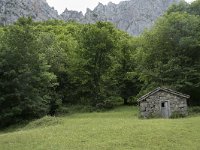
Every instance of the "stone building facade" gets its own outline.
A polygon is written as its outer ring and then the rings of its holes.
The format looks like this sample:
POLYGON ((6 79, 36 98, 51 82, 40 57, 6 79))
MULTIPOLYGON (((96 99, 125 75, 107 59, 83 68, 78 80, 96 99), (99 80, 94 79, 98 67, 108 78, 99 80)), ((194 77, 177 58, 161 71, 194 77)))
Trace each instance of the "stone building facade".
POLYGON ((153 91, 143 96, 139 99, 138 100, 139 105, 140 117, 145 118, 157 117, 168 118, 173 117, 171 116, 176 115, 187 116, 188 112, 187 111, 187 99, 191 98, 189 97, 191 96, 187 95, 174 91, 170 89, 165 88, 161 88, 159 87, 153 91))

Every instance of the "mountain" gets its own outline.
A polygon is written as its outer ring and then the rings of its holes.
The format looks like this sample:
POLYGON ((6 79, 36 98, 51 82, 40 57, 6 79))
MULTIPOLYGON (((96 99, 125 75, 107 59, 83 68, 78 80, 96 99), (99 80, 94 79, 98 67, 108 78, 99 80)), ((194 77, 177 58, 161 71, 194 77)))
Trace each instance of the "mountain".
POLYGON ((58 15, 57 11, 50 7, 46 1, 47 0, 0 0, 0 24, 9 24, 14 22, 20 17, 31 17, 36 21, 41 21, 51 19, 60 19, 62 18, 58 15))
POLYGON ((152 26, 155 20, 165 12, 170 5, 174 3, 177 3, 181 0, 135 0, 123 1, 118 4, 115 4, 111 2, 106 5, 100 3, 96 6, 94 10, 87 9, 86 15, 81 14, 83 12, 71 11, 67 9, 60 15, 58 15, 57 11, 50 7, 46 1, 47 0, 0 0, 0 24, 9 24, 15 22, 18 18, 23 16, 26 17, 30 16, 36 21, 41 21, 51 19, 59 19, 67 21, 72 20, 82 23, 94 23, 97 21, 107 21, 111 22, 118 28, 127 32, 132 35, 137 35, 144 31, 144 29, 152 26))
POLYGON ((81 12, 77 12, 65 10, 62 15, 64 20, 68 21, 69 20, 77 20, 83 23, 93 23, 97 21, 108 21, 113 23, 117 26, 116 27, 127 32, 132 35, 137 35, 141 33, 146 28, 147 28, 151 27, 155 20, 164 13, 171 4, 180 2, 178 1, 180 0, 128 0, 130 1, 125 1, 118 3, 120 4, 115 4, 111 2, 106 5, 99 3, 97 7, 93 10, 88 9, 84 17, 81 12))

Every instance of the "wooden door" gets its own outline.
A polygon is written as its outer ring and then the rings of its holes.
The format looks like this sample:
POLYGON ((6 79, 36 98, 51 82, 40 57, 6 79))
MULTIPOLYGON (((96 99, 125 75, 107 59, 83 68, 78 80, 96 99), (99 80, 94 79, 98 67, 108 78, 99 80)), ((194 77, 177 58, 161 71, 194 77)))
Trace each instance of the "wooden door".
POLYGON ((169 102, 168 101, 164 101, 162 102, 161 103, 161 114, 163 118, 169 118, 170 113, 169 112, 169 102))

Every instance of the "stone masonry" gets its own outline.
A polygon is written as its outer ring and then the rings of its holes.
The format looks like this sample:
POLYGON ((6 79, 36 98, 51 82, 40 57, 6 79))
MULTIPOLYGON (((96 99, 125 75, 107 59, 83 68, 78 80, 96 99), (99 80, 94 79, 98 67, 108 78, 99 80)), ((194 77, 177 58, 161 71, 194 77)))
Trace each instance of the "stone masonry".
POLYGON ((174 115, 178 115, 185 116, 188 114, 187 111, 187 99, 190 97, 187 95, 185 95, 181 93, 164 88, 158 88, 153 91, 145 95, 138 100, 139 103, 140 117, 145 118, 157 117, 161 117, 168 118, 174 115))

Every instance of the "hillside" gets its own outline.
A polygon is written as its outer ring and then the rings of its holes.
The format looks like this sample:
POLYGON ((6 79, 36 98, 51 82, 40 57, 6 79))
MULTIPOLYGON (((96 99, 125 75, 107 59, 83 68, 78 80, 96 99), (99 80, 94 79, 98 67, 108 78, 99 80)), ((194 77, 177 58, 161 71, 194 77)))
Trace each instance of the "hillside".
POLYGON ((20 17, 32 17, 36 21, 42 21, 50 19, 56 19, 68 21, 73 20, 83 23, 93 23, 99 21, 108 21, 113 23, 117 27, 122 30, 127 32, 132 35, 137 35, 141 33, 144 29, 152 26, 155 20, 165 12, 170 5, 174 3, 177 3, 181 0, 139 0, 141 1, 134 0, 124 1, 118 4, 108 3, 108 5, 104 5, 100 3, 94 10, 87 9, 86 15, 81 14, 83 12, 71 11, 67 9, 60 15, 58 15, 57 11, 50 7, 46 1, 46 0, 0 0, 0 24, 4 25, 12 23, 16 21, 20 17))
POLYGON ((137 108, 131 107, 120 107, 109 112, 76 114, 69 116, 55 118, 47 117, 41 119, 30 123, 26 126, 14 132, 0 132, 0 150, 42 150, 46 149, 51 150, 64 150, 68 149, 73 150, 108 150, 112 149, 116 150, 135 149, 142 149, 167 150, 171 149, 176 150, 197 150, 200 146, 199 142, 200 136, 200 130, 199 126, 200 122, 200 117, 190 117, 182 119, 167 119, 139 120, 137 117, 137 108))

